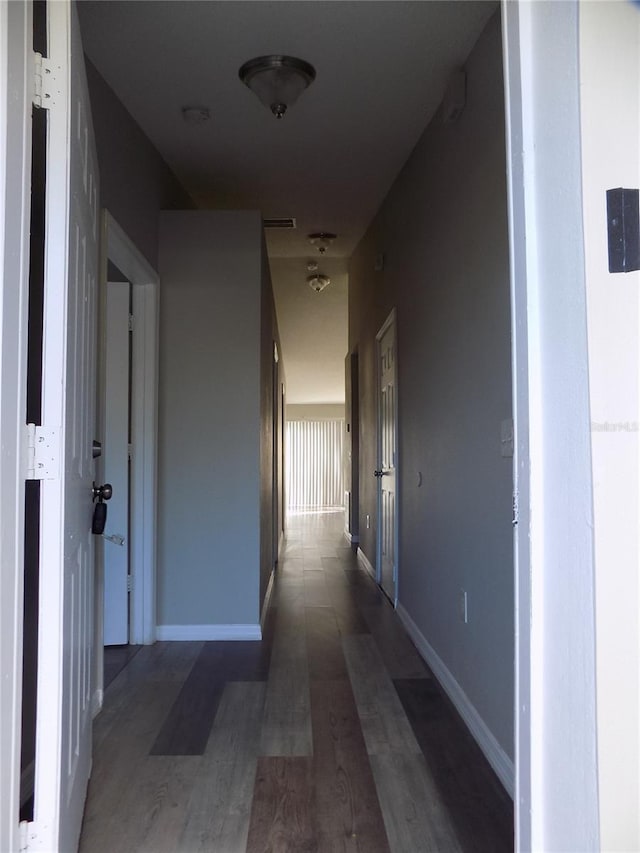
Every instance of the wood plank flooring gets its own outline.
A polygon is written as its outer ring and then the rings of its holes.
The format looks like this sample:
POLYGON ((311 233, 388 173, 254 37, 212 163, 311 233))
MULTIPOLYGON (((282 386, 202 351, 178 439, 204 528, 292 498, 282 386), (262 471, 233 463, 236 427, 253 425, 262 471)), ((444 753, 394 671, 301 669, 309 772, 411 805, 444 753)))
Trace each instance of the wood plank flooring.
POLYGON ((94 723, 94 759, 80 845, 82 853, 195 853, 416 853, 427 852, 504 853, 513 849, 512 803, 409 639, 388 602, 358 563, 342 534, 343 513, 291 517, 261 643, 161 643, 140 649, 115 675, 106 692, 105 707, 94 723))

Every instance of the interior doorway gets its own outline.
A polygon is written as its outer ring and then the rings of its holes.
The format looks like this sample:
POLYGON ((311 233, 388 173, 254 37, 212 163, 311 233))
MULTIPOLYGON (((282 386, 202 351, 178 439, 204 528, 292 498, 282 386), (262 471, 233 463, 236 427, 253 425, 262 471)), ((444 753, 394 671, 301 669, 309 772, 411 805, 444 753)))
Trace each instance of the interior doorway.
POLYGON ((96 644, 94 713, 101 707, 104 687, 104 643, 141 645, 155 642, 155 564, 158 346, 158 275, 108 211, 104 211, 102 222, 101 292, 99 425, 104 447, 100 475, 114 487, 105 527, 102 560, 98 559, 96 594, 96 644))
POLYGON ((396 490, 397 468, 397 394, 396 333, 395 310, 386 320, 376 337, 377 345, 378 381, 378 462, 375 474, 377 481, 378 526, 377 531, 377 579, 383 590, 395 606, 397 602, 397 513, 396 490))
POLYGON ((103 452, 104 462, 104 481, 112 485, 112 496, 108 504, 108 511, 104 533, 104 623, 103 642, 105 646, 119 646, 129 644, 130 532, 130 500, 131 352, 132 319, 131 306, 131 284, 114 264, 110 262, 106 292, 105 332, 106 336, 105 395, 105 427, 103 452))

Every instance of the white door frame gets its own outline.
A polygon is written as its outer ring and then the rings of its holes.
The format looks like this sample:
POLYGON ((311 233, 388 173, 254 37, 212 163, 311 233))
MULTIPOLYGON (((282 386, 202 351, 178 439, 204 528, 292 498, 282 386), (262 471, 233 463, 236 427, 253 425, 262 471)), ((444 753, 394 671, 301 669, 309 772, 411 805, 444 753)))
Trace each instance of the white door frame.
POLYGON ((515 593, 515 821, 517 850, 599 850, 596 735, 595 632, 592 485, 581 167, 579 97, 579 2, 542 3, 502 0, 511 281, 513 385, 515 433, 514 477, 517 519, 514 529, 515 593))
POLYGON ((26 413, 27 331, 31 169, 32 7, 30 3, 18 3, 0 0, 0 158, 0 429, 2 438, 0 454, 0 688, 0 851, 14 851, 19 849, 19 823, 23 614, 25 464, 26 413), (7 206, 4 199, 13 199, 7 206))
MULTIPOLYGON (((394 595, 393 606, 397 607, 399 596, 399 492, 398 409, 397 314, 394 306, 376 336, 376 465, 379 470, 381 466, 381 400, 380 387, 381 381, 380 358, 381 342, 384 335, 390 327, 394 325, 394 342, 396 351, 394 361, 394 408, 396 449, 395 470, 394 532, 394 595)), ((381 483, 378 479, 376 486, 376 581, 381 587, 382 583, 382 566, 381 483)))
MULTIPOLYGON (((104 209, 102 216, 101 310, 106 297, 107 265, 110 260, 132 284, 133 321, 134 329, 132 344, 132 392, 131 409, 132 427, 131 508, 130 552, 132 583, 130 603, 130 644, 153 644, 156 638, 156 536, 158 392, 159 276, 108 211, 104 209)), ((104 324, 100 326, 100 347, 103 355, 106 344, 104 324)), ((100 402, 104 400, 104 358, 100 358, 102 367, 100 402)), ((100 622, 100 657, 102 653, 102 616, 100 622)), ((96 609, 103 613, 101 600, 96 603, 96 609)), ((101 421, 104 435, 104 412, 101 421)), ((99 597, 104 587, 100 585, 99 597)))
POLYGON ((131 379, 131 284, 127 281, 117 281, 124 277, 118 274, 108 281, 105 290, 106 307, 104 318, 106 329, 105 365, 106 381, 103 425, 102 472, 101 482, 112 484, 113 495, 108 504, 108 511, 104 534, 102 586, 104 597, 103 646, 128 644, 130 635, 130 537, 129 533, 130 521, 130 473, 129 468, 131 379))

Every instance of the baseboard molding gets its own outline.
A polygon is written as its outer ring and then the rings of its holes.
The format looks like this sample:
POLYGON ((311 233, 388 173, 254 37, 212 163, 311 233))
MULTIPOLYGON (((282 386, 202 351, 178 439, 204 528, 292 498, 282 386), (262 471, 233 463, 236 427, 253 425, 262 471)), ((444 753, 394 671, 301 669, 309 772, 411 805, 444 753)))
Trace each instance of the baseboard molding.
POLYGON ((260 624, 207 624, 203 625, 157 625, 156 634, 158 641, 253 641, 262 639, 262 633, 260 624))
POLYGON ((268 609, 273 590, 275 577, 275 570, 272 569, 265 596, 261 612, 260 623, 261 635, 264 628, 264 625, 268 609))
POLYGON ((377 583, 376 571, 360 547, 358 547, 357 552, 357 558, 364 568, 371 576, 377 583))
POLYGON ((452 674, 424 636, 403 605, 399 603, 396 608, 398 614, 418 650, 447 694, 505 788, 513 799, 515 783, 514 765, 452 674))
POLYGON ((359 535, 357 534, 354 535, 350 533, 346 526, 344 530, 344 535, 347 540, 350 544, 355 544, 359 543, 359 535))

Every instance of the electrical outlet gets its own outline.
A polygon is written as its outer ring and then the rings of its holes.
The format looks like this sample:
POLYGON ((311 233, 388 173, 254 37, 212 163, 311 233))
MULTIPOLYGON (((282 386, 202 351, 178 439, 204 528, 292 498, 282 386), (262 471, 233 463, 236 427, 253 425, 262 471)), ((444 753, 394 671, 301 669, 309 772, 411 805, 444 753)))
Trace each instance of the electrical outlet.
POLYGON ((366 528, 369 529, 370 529, 370 515, 368 514, 366 514, 366 528))
POLYGON ((467 624, 468 622, 468 600, 467 591, 461 588, 459 599, 459 609, 461 621, 467 624))

